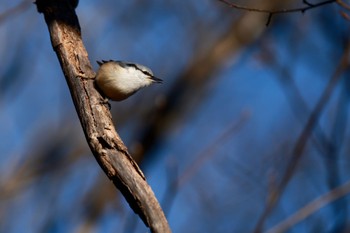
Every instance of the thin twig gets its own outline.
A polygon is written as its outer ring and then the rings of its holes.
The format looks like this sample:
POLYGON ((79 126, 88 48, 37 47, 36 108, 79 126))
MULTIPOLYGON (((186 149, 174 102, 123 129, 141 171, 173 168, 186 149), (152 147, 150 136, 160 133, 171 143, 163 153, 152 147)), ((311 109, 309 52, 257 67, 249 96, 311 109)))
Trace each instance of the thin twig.
POLYGON ((324 5, 331 4, 335 2, 337 2, 337 0, 329 0, 321 2, 314 4, 311 3, 306 0, 303 0, 303 2, 306 6, 305 7, 301 7, 286 9, 279 9, 275 10, 265 9, 250 7, 245 6, 230 2, 227 0, 217 0, 225 4, 230 7, 235 9, 249 11, 261 13, 266 13, 268 14, 268 18, 266 24, 267 27, 270 23, 273 15, 279 14, 290 13, 300 12, 303 13, 311 9, 319 7, 324 5))
POLYGON ((308 10, 319 7, 324 5, 331 4, 337 1, 338 0, 329 0, 321 2, 316 4, 312 4, 308 2, 305 0, 302 2, 307 5, 304 7, 300 7, 288 9, 281 9, 273 10, 257 8, 249 7, 233 3, 226 0, 217 0, 221 2, 222 2, 232 8, 238 9, 241 10, 257 12, 262 13, 275 14, 288 13, 292 13, 299 12, 303 13, 308 10))

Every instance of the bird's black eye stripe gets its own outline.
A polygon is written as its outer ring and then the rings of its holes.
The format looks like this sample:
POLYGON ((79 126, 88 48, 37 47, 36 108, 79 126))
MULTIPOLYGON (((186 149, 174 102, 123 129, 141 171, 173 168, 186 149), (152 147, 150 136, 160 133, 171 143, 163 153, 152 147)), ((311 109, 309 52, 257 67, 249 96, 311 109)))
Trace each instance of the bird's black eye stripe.
POLYGON ((135 69, 140 71, 146 75, 153 77, 153 75, 148 72, 141 69, 136 65, 132 63, 126 63, 127 66, 130 66, 135 68, 135 69))
POLYGON ((134 67, 135 69, 140 71, 146 75, 151 77, 155 77, 152 74, 147 71, 140 69, 136 64, 132 63, 127 63, 120 61, 111 60, 107 61, 106 60, 102 60, 102 62, 98 61, 96 62, 100 65, 104 64, 105 63, 111 62, 115 62, 119 64, 120 66, 124 68, 127 67, 134 67))
POLYGON ((139 70, 145 74, 149 76, 153 77, 153 75, 146 71, 139 69, 137 70, 139 70))

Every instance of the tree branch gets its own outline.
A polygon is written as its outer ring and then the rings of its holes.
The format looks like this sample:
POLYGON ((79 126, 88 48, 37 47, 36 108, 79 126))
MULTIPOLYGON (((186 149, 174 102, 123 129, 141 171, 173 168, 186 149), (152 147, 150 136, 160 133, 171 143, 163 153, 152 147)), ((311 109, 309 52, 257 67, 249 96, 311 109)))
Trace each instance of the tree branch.
POLYGON ((44 15, 50 33, 51 41, 53 48, 56 53, 70 90, 74 104, 84 132, 86 139, 93 154, 100 166, 109 178, 121 192, 128 202, 130 206, 153 232, 165 233, 171 231, 164 214, 153 192, 147 183, 142 172, 134 161, 114 128, 111 115, 107 106, 103 104, 103 98, 94 86, 94 82, 95 74, 89 61, 87 52, 82 42, 79 22, 74 10, 78 1, 58 0, 36 0, 37 10, 44 15))
POLYGON ((314 4, 312 4, 306 0, 303 0, 303 3, 307 6, 294 8, 288 9, 283 9, 273 10, 256 8, 239 5, 228 1, 229 0, 217 0, 221 2, 222 2, 232 8, 243 10, 256 12, 263 13, 275 14, 288 13, 292 13, 299 12, 303 13, 308 10, 336 2, 338 0, 328 0, 314 4))
POLYGON ((288 9, 283 9, 273 10, 256 8, 244 6, 237 4, 231 2, 227 0, 217 0, 223 3, 232 8, 234 8, 240 10, 251 11, 261 13, 266 13, 268 14, 268 18, 266 24, 267 26, 270 23, 273 15, 285 13, 292 13, 299 12, 303 13, 307 11, 308 10, 319 7, 324 5, 331 4, 335 2, 337 2, 337 0, 328 0, 314 4, 311 3, 307 0, 303 0, 303 3, 307 6, 288 9))

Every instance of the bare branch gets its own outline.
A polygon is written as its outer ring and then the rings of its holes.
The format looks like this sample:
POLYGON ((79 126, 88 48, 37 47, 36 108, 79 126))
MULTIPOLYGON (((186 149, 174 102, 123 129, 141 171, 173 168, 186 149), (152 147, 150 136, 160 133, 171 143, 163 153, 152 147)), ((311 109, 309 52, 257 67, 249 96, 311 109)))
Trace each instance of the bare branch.
POLYGON ((263 13, 273 14, 292 13, 299 12, 303 13, 308 10, 319 7, 324 5, 331 4, 337 1, 338 0, 329 0, 321 2, 316 4, 312 4, 305 0, 303 0, 303 3, 307 6, 303 7, 300 7, 288 9, 283 9, 273 10, 256 8, 244 6, 229 2, 228 0, 217 0, 221 2, 222 2, 232 8, 243 10, 256 12, 263 13))
POLYGON ((316 4, 312 4, 307 1, 308 0, 303 0, 303 3, 308 6, 312 7, 316 4))
POLYGON ((307 6, 288 9, 282 9, 274 10, 264 9, 249 7, 237 4, 230 2, 227 0, 217 0, 221 2, 232 8, 240 10, 251 11, 261 13, 266 13, 268 14, 268 18, 266 24, 267 26, 271 22, 272 16, 276 14, 291 13, 299 12, 302 13, 306 12, 308 10, 319 7, 324 5, 331 4, 335 2, 337 2, 337 0, 328 0, 314 4, 312 4, 306 0, 303 0, 303 3, 307 6))
POLYGON ((76 6, 77 1, 60 0, 37 0, 36 2, 38 11, 44 15, 50 34, 52 46, 56 53, 71 93, 73 101, 87 141, 91 150, 99 164, 109 178, 121 192, 128 202, 130 206, 140 217, 152 232, 165 233, 171 232, 163 212, 153 192, 147 183, 141 170, 131 157, 126 147, 115 130, 110 112, 107 106, 103 104, 103 98, 94 86, 95 73, 92 68, 85 48, 82 41, 80 27, 77 17, 74 10, 76 6))

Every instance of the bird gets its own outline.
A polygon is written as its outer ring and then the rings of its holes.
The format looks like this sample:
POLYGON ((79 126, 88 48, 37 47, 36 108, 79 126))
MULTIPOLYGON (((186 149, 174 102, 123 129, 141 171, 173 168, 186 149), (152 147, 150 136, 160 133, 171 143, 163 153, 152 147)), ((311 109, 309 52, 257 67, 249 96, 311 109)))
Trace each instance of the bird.
POLYGON ((129 97, 135 93, 142 88, 150 85, 154 83, 163 83, 163 80, 154 76, 152 71, 148 67, 135 63, 120 61, 111 60, 107 61, 103 60, 101 61, 97 61, 99 68, 96 75, 96 83, 98 87, 107 98, 114 101, 121 101, 129 97))

